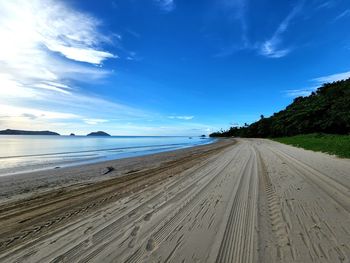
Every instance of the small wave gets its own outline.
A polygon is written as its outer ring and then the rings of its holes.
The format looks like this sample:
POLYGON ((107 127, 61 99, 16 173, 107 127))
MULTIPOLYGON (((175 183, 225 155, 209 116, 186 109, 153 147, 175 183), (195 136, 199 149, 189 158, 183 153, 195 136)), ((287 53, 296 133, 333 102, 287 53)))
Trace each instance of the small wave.
POLYGON ((170 147, 168 146, 177 147, 182 146, 191 145, 191 143, 181 143, 179 144, 172 144, 152 145, 136 146, 111 148, 103 149, 90 150, 78 151, 60 152, 56 153, 36 154, 7 156, 1 157, 0 158, 1 159, 17 158, 36 157, 43 157, 48 156, 63 155, 72 154, 87 153, 102 152, 115 151, 119 151, 135 149, 155 148, 158 147, 170 147))

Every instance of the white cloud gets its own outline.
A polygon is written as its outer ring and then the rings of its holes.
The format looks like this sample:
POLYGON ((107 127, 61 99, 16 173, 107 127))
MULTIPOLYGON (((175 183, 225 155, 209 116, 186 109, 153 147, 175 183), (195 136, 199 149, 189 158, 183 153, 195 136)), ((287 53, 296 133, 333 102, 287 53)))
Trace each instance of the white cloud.
MULTIPOLYGON (((0 98, 2 106, 1 112, 12 112, 6 124, 10 125, 17 122, 29 127, 29 120, 39 121, 59 119, 70 120, 85 119, 89 122, 101 123, 101 120, 108 116, 112 115, 117 118, 133 117, 137 118, 145 114, 141 111, 118 103, 114 103, 102 98, 98 98, 93 94, 88 94, 74 85, 75 81, 92 83, 109 75, 112 72, 101 68, 103 61, 117 56, 100 48, 112 43, 110 39, 100 33, 101 22, 87 14, 77 11, 60 1, 46 0, 13 0, 9 1, 0 1, 0 98), (6 106, 9 111, 4 111, 6 106)), ((3 125, 5 116, 1 118, 3 125)))
POLYGON ((174 10, 175 9, 175 5, 174 0, 154 0, 162 10, 166 12, 170 12, 174 10))
POLYGON ((343 18, 350 16, 350 9, 348 9, 346 10, 341 13, 336 17, 335 17, 333 21, 335 22, 343 18))
POLYGON ((195 117, 193 116, 168 116, 169 119, 173 119, 186 120, 191 120, 195 117))
MULTIPOLYGON (((241 31, 241 40, 238 44, 236 37, 234 40, 234 43, 227 46, 221 47, 219 52, 213 55, 216 57, 224 57, 229 56, 238 51, 246 49, 252 49, 252 44, 248 37, 248 29, 249 29, 247 21, 247 12, 249 1, 245 0, 218 0, 220 9, 222 8, 224 16, 230 23, 234 22, 239 24, 241 31)), ((221 12, 220 15, 221 17, 221 12)))
POLYGON ((346 72, 338 73, 335 74, 319 77, 311 80, 319 84, 335 82, 336 81, 342 80, 350 78, 350 71, 346 72))
MULTIPOLYGON (((56 52, 69 59, 88 63, 99 64, 104 60, 115 56, 111 53, 97 49, 100 44, 106 42, 110 42, 110 40, 99 33, 98 28, 100 22, 94 18, 86 14, 74 10, 68 7, 59 1, 48 0, 48 1, 33 0, 29 1, 19 0, 13 0, 11 1, 1 1, 0 6, 0 27, 2 38, 0 45, 0 59, 4 60, 9 59, 13 59, 20 60, 25 59, 25 55, 40 55, 41 57, 47 55, 47 49, 52 52, 56 52)), ((30 58, 36 60, 35 56, 30 58)))
POLYGON ((39 110, 34 108, 30 108, 17 106, 4 105, 0 105, 0 118, 5 118, 3 117, 10 118, 14 118, 27 117, 31 119, 37 119, 35 118, 46 119, 54 119, 54 120, 58 119, 62 120, 63 119, 77 119, 82 117, 80 116, 75 114, 60 112, 51 111, 39 110))
POLYGON ((337 73, 336 74, 328 75, 316 78, 309 80, 313 83, 311 87, 302 89, 285 90, 284 93, 289 97, 309 96, 310 94, 318 89, 322 84, 335 82, 336 81, 344 80, 350 78, 350 71, 347 72, 337 73))
POLYGON ((308 96, 319 87, 311 87, 309 88, 301 89, 287 90, 283 92, 289 97, 293 97, 308 96))
POLYGON ((260 53, 265 56, 271 58, 280 58, 286 56, 289 52, 290 54, 291 49, 285 48, 287 49, 278 49, 277 47, 280 42, 280 40, 278 39, 272 39, 264 42, 260 48, 260 53))
POLYGON ((34 84, 33 87, 41 89, 52 90, 50 91, 55 91, 67 94, 72 94, 64 88, 62 88, 58 86, 53 85, 45 83, 37 83, 39 84, 34 84))
POLYGON ((84 119, 84 122, 87 124, 92 125, 96 125, 101 123, 105 123, 109 121, 108 120, 102 119, 84 119))
POLYGON ((223 8, 230 10, 229 16, 230 20, 233 17, 238 21, 241 27, 241 40, 242 40, 240 44, 235 43, 227 47, 222 48, 220 52, 214 55, 214 57, 223 57, 231 55, 237 51, 246 50, 250 50, 254 51, 263 56, 269 58, 279 58, 287 56, 292 50, 292 47, 286 47, 283 42, 284 42, 283 34, 287 31, 291 23, 296 16, 300 13, 302 9, 304 4, 303 0, 299 1, 289 14, 282 20, 273 33, 272 36, 266 38, 262 41, 249 39, 248 34, 247 9, 249 1, 245 0, 222 0, 219 2, 223 3, 223 8))
POLYGON ((85 49, 74 47, 70 47, 66 46, 58 45, 54 43, 47 46, 51 49, 50 50, 59 52, 65 56, 66 58, 78 61, 90 63, 95 64, 99 64, 104 60, 107 58, 113 58, 117 57, 108 52, 95 50, 90 48, 85 48, 85 49))
POLYGON ((315 8, 318 9, 322 9, 329 8, 333 7, 334 3, 333 1, 326 1, 322 2, 322 0, 320 4, 319 2, 319 5, 315 8))
MULTIPOLYGON (((99 33, 100 22, 89 15, 76 11, 59 1, 50 0, 46 1, 38 0, 27 1, 23 0, 0 1, 0 72, 9 75, 8 79, 15 81, 17 86, 36 88, 45 88, 62 92, 67 92, 64 80, 71 78, 80 80, 87 79, 96 79, 104 76, 109 73, 102 69, 87 65, 90 64, 100 65, 105 59, 118 57, 107 51, 102 50, 98 47, 105 43, 111 43, 110 39, 99 33), (88 63, 84 64, 74 63, 75 61, 88 63)), ((1 89, 8 89, 2 81, 1 89)))
MULTIPOLYGON (((148 112, 120 103, 113 102, 111 98, 100 97, 80 87, 79 83, 86 82, 93 85, 113 73, 103 68, 103 62, 109 59, 118 57, 107 50, 112 40, 100 33, 101 22, 91 16, 75 10, 67 5, 70 1, 36 0, 18 0, 0 1, 0 125, 5 128, 36 130, 44 130, 48 129, 62 133, 86 133, 91 131, 91 125, 99 125, 99 128, 116 134, 181 135, 191 134, 193 126, 204 132, 209 126, 186 121, 195 118, 191 116, 173 116, 173 119, 182 120, 181 124, 171 125, 162 128, 156 125, 152 126, 147 125, 147 119, 154 119, 156 123, 164 121, 163 115, 148 112), (127 124, 131 122, 135 125, 127 124)), ((164 9, 170 11, 175 7, 173 1, 162 1, 164 9)), ((175 122, 168 119, 165 123, 170 122, 175 122)), ((137 56, 131 52, 132 57, 137 56)))
POLYGON ((302 8, 303 2, 301 1, 300 3, 296 5, 290 13, 285 18, 279 25, 274 33, 271 38, 262 43, 259 49, 260 49, 260 54, 267 57, 272 58, 280 58, 286 56, 292 50, 289 48, 283 48, 281 47, 283 40, 282 36, 287 30, 292 20, 298 15, 302 8))

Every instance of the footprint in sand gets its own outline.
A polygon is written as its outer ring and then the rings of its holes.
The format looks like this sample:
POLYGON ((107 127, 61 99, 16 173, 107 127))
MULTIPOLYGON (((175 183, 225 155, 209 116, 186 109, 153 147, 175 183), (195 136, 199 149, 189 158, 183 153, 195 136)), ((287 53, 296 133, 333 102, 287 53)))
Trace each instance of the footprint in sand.
POLYGON ((151 218, 153 214, 153 210, 152 212, 147 213, 144 218, 144 221, 149 221, 151 218))
POLYGON ((146 248, 147 251, 151 251, 154 250, 155 246, 156 245, 154 240, 151 238, 150 238, 147 243, 146 248))
POLYGON ((135 226, 130 235, 131 237, 131 239, 128 245, 129 248, 133 248, 135 246, 136 242, 136 237, 140 228, 140 226, 135 226))

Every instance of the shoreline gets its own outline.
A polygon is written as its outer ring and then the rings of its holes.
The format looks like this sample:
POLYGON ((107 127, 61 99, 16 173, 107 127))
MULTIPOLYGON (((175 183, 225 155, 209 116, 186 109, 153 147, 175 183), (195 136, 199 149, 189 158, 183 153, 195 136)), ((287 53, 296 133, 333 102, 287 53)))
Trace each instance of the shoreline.
MULTIPOLYGON (((129 145, 122 141, 117 141, 113 139, 128 138, 146 138, 141 136, 137 137, 132 136, 128 137, 114 136, 102 141, 102 145, 97 147, 95 141, 102 138, 94 138, 91 142, 91 138, 86 139, 90 141, 81 147, 74 138, 73 147, 68 146, 58 147, 54 147, 50 146, 38 151, 28 148, 27 141, 23 141, 25 150, 17 152, 2 152, 0 156, 0 177, 5 176, 43 171, 53 169, 77 166, 82 165, 93 164, 101 162, 148 155, 203 145, 215 142, 215 139, 211 139, 191 141, 154 141, 150 143, 146 141, 140 141, 136 143, 130 140, 129 145)), ((46 136, 37 136, 36 141, 41 139, 46 136)), ((166 138, 164 137, 156 137, 152 136, 151 138, 166 138)), ((181 137, 169 137, 173 139, 181 137)), ((71 135, 66 137, 70 139, 71 135)), ((40 149, 40 145, 36 148, 40 149)), ((49 145, 52 143, 48 141, 49 145)), ((46 139, 44 139, 44 144, 46 139)))
POLYGON ((111 178, 122 176, 135 171, 145 170, 160 166, 165 163, 171 161, 175 161, 183 155, 188 156, 203 151, 211 150, 226 144, 228 140, 216 140, 212 142, 204 144, 172 150, 128 157, 110 160, 102 160, 95 162, 77 163, 60 166, 59 168, 49 167, 45 167, 41 169, 8 174, 0 176, 0 204, 4 202, 20 198, 27 198, 34 194, 38 194, 68 186, 77 184, 92 183, 111 178), (113 167, 113 171, 107 171, 109 167, 113 167))

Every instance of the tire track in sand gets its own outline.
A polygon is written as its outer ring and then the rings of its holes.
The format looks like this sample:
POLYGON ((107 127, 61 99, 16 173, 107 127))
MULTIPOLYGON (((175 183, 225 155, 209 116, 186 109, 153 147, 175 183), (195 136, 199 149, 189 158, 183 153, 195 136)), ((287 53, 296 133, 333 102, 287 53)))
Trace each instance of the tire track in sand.
MULTIPOLYGON (((181 224, 184 219, 204 198, 208 194, 209 190, 223 175, 222 171, 223 171, 230 165, 232 165, 232 159, 234 159, 234 156, 231 157, 221 164, 219 168, 214 174, 210 175, 210 179, 199 189, 190 196, 186 198, 181 206, 172 213, 172 215, 159 226, 151 231, 150 231, 150 237, 148 238, 146 246, 142 246, 137 250, 129 257, 124 261, 130 263, 139 262, 148 262, 144 259, 152 251, 155 246, 159 246, 169 235, 173 231, 181 224), (148 245, 150 241, 153 245, 151 250, 148 245)), ((238 154, 239 152, 235 153, 238 154)))
MULTIPOLYGON (((108 239, 115 234, 115 232, 121 231, 128 228, 131 223, 131 225, 138 224, 142 223, 138 221, 134 221, 134 219, 126 216, 127 217, 120 218, 124 221, 116 220, 112 225, 114 226, 108 226, 109 230, 111 230, 104 233, 97 232, 94 236, 94 243, 99 245, 92 250, 90 249, 85 252, 89 252, 80 262, 86 262, 91 260, 104 250, 110 244, 116 242, 116 239, 121 238, 117 236, 111 239, 108 239)), ((173 196, 169 196, 165 201, 158 204, 157 208, 152 211, 152 214, 156 213, 161 210, 175 199, 178 199, 180 195, 183 199, 187 199, 187 195, 188 196, 194 193, 195 185, 203 183, 208 180, 208 175, 218 169, 217 167, 209 167, 209 169, 204 173, 202 177, 189 183, 183 188, 178 190, 173 196)), ((151 251, 154 246, 159 243, 156 238, 148 238, 147 243, 145 247, 142 247, 146 250, 144 254, 149 251, 151 251)), ((175 181, 174 185, 167 188, 167 191, 170 192, 170 188, 174 188, 183 181, 175 181)), ((147 203, 143 203, 132 211, 136 211, 143 207, 147 205, 147 203)), ((132 255, 135 257, 140 254, 140 258, 143 254, 140 252, 141 248, 132 255)), ((204 169, 202 165, 192 172, 194 173, 204 169)), ((160 199, 161 193, 160 194, 152 198, 152 200, 160 199)), ((124 254, 125 250, 121 250, 120 255, 124 254)), ((184 181, 189 178, 184 177, 184 181)), ((139 220, 144 221, 144 217, 139 220)), ((179 211, 183 210, 181 206, 179 211)), ((126 249, 130 251, 130 247, 129 247, 126 249)), ((183 200, 186 204, 187 200, 183 200)), ((138 238, 136 234, 134 238, 138 238)), ((170 224, 167 223, 167 228, 170 224)))
POLYGON ((344 185, 341 184, 335 180, 323 173, 306 164, 291 156, 277 149, 273 149, 269 147, 271 151, 275 153, 278 157, 286 162, 286 164, 293 168, 301 176, 308 181, 315 185, 320 189, 326 194, 333 200, 342 207, 350 214, 350 189, 344 185))
POLYGON ((260 180, 265 192, 266 196, 266 202, 270 219, 272 232, 274 239, 275 243, 276 255, 277 259, 282 262, 288 262, 289 259, 296 260, 296 254, 295 250, 291 246, 291 241, 289 235, 290 230, 283 217, 281 203, 279 198, 276 192, 269 176, 260 152, 257 147, 254 146, 257 156, 258 168, 260 180))
POLYGON ((255 246, 254 248, 255 234, 255 230, 257 215, 258 182, 257 156, 254 150, 250 149, 251 153, 247 165, 241 174, 239 183, 237 188, 237 192, 235 193, 231 210, 223 238, 216 261, 218 263, 228 262, 247 263, 254 262, 255 246))

